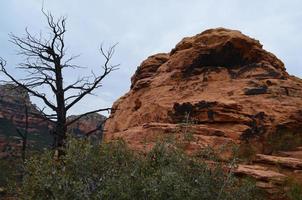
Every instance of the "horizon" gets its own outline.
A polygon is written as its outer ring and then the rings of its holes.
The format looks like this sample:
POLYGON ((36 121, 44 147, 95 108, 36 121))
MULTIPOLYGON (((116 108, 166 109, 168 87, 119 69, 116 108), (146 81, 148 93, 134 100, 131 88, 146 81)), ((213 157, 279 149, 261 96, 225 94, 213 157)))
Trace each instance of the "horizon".
MULTIPOLYGON (((302 43, 302 36, 298 34, 302 29, 300 22, 302 18, 302 13, 298 10, 302 7, 302 2, 296 1, 277 3, 273 1, 257 1, 245 3, 241 1, 221 1, 220 6, 210 1, 199 1, 193 0, 185 2, 179 1, 166 1, 142 2, 135 0, 126 3, 122 1, 105 1, 101 2, 97 1, 83 2, 78 1, 77 5, 70 0, 60 1, 56 0, 52 1, 32 0, 21 3, 17 0, 1 1, 0 5, 4 9, 0 21, 2 28, 0 32, 0 40, 3 45, 0 50, 0 54, 7 62, 7 67, 10 72, 14 71, 14 67, 20 62, 20 57, 16 55, 16 49, 9 41, 8 33, 12 33, 21 37, 25 31, 25 27, 29 27, 29 32, 38 34, 40 30, 46 35, 46 22, 41 10, 44 1, 44 9, 52 12, 56 18, 64 15, 68 17, 66 27, 67 27, 66 40, 69 54, 81 54, 81 57, 74 62, 97 71, 97 66, 102 65, 102 58, 97 50, 101 42, 108 46, 119 42, 112 60, 113 64, 121 64, 120 69, 109 75, 101 88, 96 91, 98 96, 91 96, 83 101, 68 114, 72 115, 95 109, 99 107, 111 107, 112 103, 127 92, 130 87, 130 79, 141 62, 155 53, 168 52, 184 37, 192 36, 210 28, 223 27, 238 30, 244 34, 260 41, 264 49, 274 54, 283 61, 289 74, 302 78, 302 71, 300 67, 302 59, 299 54, 302 43)), ((67 83, 75 76, 91 71, 79 69, 75 74, 65 76, 67 83)), ((13 74, 19 77, 23 75, 17 72, 13 74)), ((39 104, 35 99, 33 103, 39 104)))

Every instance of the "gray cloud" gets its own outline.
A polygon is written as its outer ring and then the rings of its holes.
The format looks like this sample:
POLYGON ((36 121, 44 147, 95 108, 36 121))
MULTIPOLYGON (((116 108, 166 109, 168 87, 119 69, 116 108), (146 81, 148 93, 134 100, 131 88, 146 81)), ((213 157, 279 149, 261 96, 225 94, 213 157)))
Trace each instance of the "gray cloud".
MULTIPOLYGON (((278 1, 272 0, 262 1, 222 0, 218 1, 204 0, 155 0, 151 1, 131 0, 127 1, 119 0, 89 0, 85 1, 75 0, 44 0, 44 8, 51 11, 57 16, 64 15, 68 16, 67 26, 68 30, 66 37, 69 49, 71 54, 82 54, 77 62, 83 66, 91 68, 96 72, 103 61, 97 49, 102 42, 107 45, 119 42, 113 62, 121 64, 121 68, 109 77, 104 83, 104 87, 97 91, 98 96, 87 99, 71 112, 76 113, 98 107, 109 106, 129 89, 131 75, 135 72, 136 67, 149 55, 160 52, 169 52, 183 37, 194 35, 206 29, 216 27, 225 27, 240 30, 244 33, 261 41, 265 48, 278 56, 286 65, 288 72, 297 76, 302 76, 302 60, 300 55, 302 43, 302 14, 301 10, 302 4, 300 0, 287 1, 283 0, 278 1)), ((0 4, 2 8, 0 22, 1 26, 0 35, 1 46, 0 55, 8 60, 9 66, 15 66, 21 59, 15 55, 15 49, 8 41, 8 33, 12 32, 18 35, 22 35, 26 26, 33 32, 38 33, 42 29, 46 28, 45 21, 40 11, 42 4, 42 0, 2 0, 0 4)), ((89 73, 88 69, 74 74, 66 74, 67 81, 81 74, 89 73)), ((23 75, 15 72, 17 76, 23 75)))

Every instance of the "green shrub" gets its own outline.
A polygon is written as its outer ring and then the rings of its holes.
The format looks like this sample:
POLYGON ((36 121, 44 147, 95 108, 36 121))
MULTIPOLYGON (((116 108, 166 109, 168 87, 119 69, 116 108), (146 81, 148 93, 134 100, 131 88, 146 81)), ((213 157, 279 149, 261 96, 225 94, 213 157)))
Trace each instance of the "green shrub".
POLYGON ((9 162, 7 160, 3 159, 1 159, 0 162, 0 187, 2 187, 6 186, 9 179, 12 175, 12 174, 9 162))
POLYGON ((0 159, 0 187, 6 188, 12 181, 17 180, 20 176, 20 170, 22 170, 22 163, 21 159, 14 157, 10 158, 4 159, 0 159))
POLYGON ((287 193, 287 195, 289 199, 290 200, 302 200, 302 185, 294 182, 295 183, 291 183, 289 186, 289 189, 287 193))
POLYGON ((68 143, 66 150, 66 156, 62 157, 58 160, 53 160, 53 152, 49 151, 41 155, 28 160, 25 166, 25 175, 20 189, 19 197, 22 199, 56 199, 60 200, 79 199, 87 199, 130 200, 135 199, 140 200, 145 199, 152 200, 165 199, 163 200, 203 199, 208 200, 212 199, 229 200, 241 199, 242 200, 257 199, 257 191, 254 184, 248 181, 236 179, 232 173, 227 170, 221 165, 214 165, 210 167, 205 162, 193 157, 188 156, 181 151, 166 143, 158 143, 148 154, 141 154, 130 151, 122 141, 108 144, 103 144, 99 147, 90 145, 88 141, 71 139, 68 143))
POLYGON ((21 181, 20 176, 21 178, 22 165, 22 161, 20 158, 12 157, 10 158, 0 159, 0 199, 4 198, 5 200, 6 198, 6 196, 12 188, 16 189, 16 185, 18 181, 21 181))

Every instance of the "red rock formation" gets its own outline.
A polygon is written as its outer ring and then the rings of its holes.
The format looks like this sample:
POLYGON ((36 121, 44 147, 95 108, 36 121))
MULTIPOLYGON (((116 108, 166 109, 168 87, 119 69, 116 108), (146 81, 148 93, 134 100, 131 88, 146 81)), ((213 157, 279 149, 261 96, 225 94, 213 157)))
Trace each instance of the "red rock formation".
MULTIPOLYGON (((289 132, 294 135, 301 135, 302 125, 302 80, 287 73, 283 63, 273 54, 264 50, 259 42, 237 31, 220 28, 205 31, 192 37, 185 38, 169 53, 156 54, 146 59, 138 68, 131 80, 131 90, 114 103, 113 107, 114 111, 106 123, 105 128, 105 140, 109 141, 118 138, 123 138, 133 149, 141 149, 152 145, 157 139, 173 134, 180 138, 187 132, 191 133, 194 139, 185 146, 189 152, 200 149, 206 146, 220 147, 228 143, 245 144, 248 140, 253 143, 257 153, 264 153, 269 154, 273 152, 273 148, 269 140, 277 134, 283 134, 289 132)), ((250 169, 245 167, 243 171, 250 169)))
MULTIPOLYGON (((30 99, 28 93, 24 90, 20 88, 13 85, 0 85, 0 116, 1 124, 5 123, 6 127, 9 129, 25 129, 25 104, 28 108, 29 118, 29 132, 38 132, 48 130, 49 124, 42 116, 32 103, 31 104, 30 99)), ((5 128, 0 128, 0 134, 7 134, 5 128)))
MULTIPOLYGON (((16 129, 23 130, 25 127, 25 105, 27 106, 29 113, 29 133, 28 140, 34 140, 33 142, 38 144, 42 143, 42 146, 47 145, 51 145, 53 141, 52 135, 50 134, 53 124, 44 119, 42 115, 31 102, 28 93, 24 90, 14 85, 8 85, 0 85, 0 153, 4 151, 4 146, 12 146, 16 147, 20 142, 20 138, 16 130, 16 129), (14 141, 7 141, 11 139, 14 141)), ((97 128, 105 119, 105 117, 101 115, 97 114, 91 114, 81 119, 70 127, 69 131, 76 134, 83 134, 97 128)), ((69 121, 77 116, 69 116, 68 119, 69 121)), ((101 135, 99 130, 97 134, 101 135)))
MULTIPOLYGON (((76 135, 80 135, 91 134, 101 136, 102 134, 102 132, 103 124, 106 119, 106 117, 102 115, 97 113, 93 113, 86 116, 85 116, 75 123, 68 127, 68 132, 76 135)), ((77 116, 78 115, 73 115, 68 117, 67 121, 75 119, 77 116)))
MULTIPOLYGON (((231 140, 239 143, 242 139, 261 138, 273 133, 282 126, 294 130, 301 127, 300 123, 302 119, 301 114, 302 81, 295 77, 288 75, 282 62, 276 56, 264 50, 259 42, 237 31, 220 28, 205 31, 193 37, 184 38, 169 54, 157 54, 150 57, 141 64, 132 78, 131 90, 112 105, 115 110, 106 124, 106 138, 121 137, 135 146, 152 141, 167 127, 176 127, 186 120, 187 114, 191 123, 190 127, 197 139, 197 148, 207 145, 231 140)), ((260 147, 260 151, 270 150, 266 144, 260 147)))

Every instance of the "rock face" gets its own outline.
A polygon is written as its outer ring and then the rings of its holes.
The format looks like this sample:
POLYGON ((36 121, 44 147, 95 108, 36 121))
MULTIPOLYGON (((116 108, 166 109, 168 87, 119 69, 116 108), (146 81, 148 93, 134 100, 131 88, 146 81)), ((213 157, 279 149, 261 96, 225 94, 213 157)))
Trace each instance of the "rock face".
POLYGON ((24 90, 19 87, 13 85, 7 84, 9 85, 0 85, 0 134, 9 136, 10 135, 15 135, 16 129, 20 129, 21 130, 25 128, 26 117, 25 116, 25 106, 28 110, 29 132, 32 133, 42 133, 47 134, 48 128, 50 127, 50 123, 41 116, 40 112, 36 108, 30 101, 28 93, 24 90))
MULTIPOLYGON (((289 134, 293 136, 292 140, 302 136, 302 80, 287 73, 283 63, 273 54, 263 49, 260 42, 245 35, 238 31, 221 28, 207 30, 194 36, 185 38, 169 53, 162 53, 151 56, 141 63, 131 80, 131 90, 114 103, 113 107, 114 111, 106 123, 105 128, 105 140, 109 141, 122 137, 133 149, 142 149, 151 145, 160 138, 173 134, 182 139, 186 133, 190 133, 194 139, 185 146, 187 151, 193 152, 206 146, 219 147, 226 144, 251 144, 256 152, 262 154, 272 154, 278 150, 272 142, 276 138, 283 138, 283 135, 289 134)), ((246 167, 240 168, 240 173, 252 169, 251 173, 258 177, 265 168, 246 167)), ((283 175, 272 174, 273 177, 283 178, 283 175)), ((271 177, 265 173, 263 179, 271 177)))
POLYGON ((2 124, 2 128, 0 129, 0 133, 4 134, 4 127, 11 128, 10 125, 20 129, 24 129, 25 125, 25 105, 27 106, 29 115, 29 132, 37 132, 47 130, 49 123, 40 115, 38 111, 35 107, 30 101, 29 96, 26 91, 20 88, 13 85, 0 85, 0 120, 2 124))
MULTIPOLYGON (((73 124, 68 128, 70 133, 82 137, 80 136, 90 135, 94 135, 96 138, 101 139, 103 132, 103 125, 106 119, 106 117, 97 113, 93 113, 86 116, 85 116, 73 124)), ((67 121, 75 119, 78 116, 74 115, 73 115, 68 117, 67 121)))
POLYGON ((138 148, 145 143, 153 143, 159 135, 171 132, 171 129, 180 129, 178 125, 188 120, 189 127, 196 141, 190 148, 199 148, 209 145, 220 145, 227 142, 239 143, 246 140, 255 139, 260 140, 257 149, 261 152, 271 152, 270 145, 266 142, 266 138, 282 129, 295 132, 302 128, 302 80, 289 75, 286 71, 283 63, 274 55, 264 50, 258 41, 247 36, 238 31, 219 28, 205 31, 193 37, 184 38, 170 53, 162 53, 151 56, 142 62, 132 78, 131 90, 113 104, 113 109, 117 109, 112 114, 105 127, 106 132, 105 136, 107 140, 119 137, 124 138, 133 148, 138 148))
MULTIPOLYGON (((20 147, 20 139, 19 135, 15 129, 24 130, 26 122, 25 111, 25 105, 27 106, 28 110, 29 131, 28 140, 33 142, 40 146, 52 145, 53 141, 53 136, 49 133, 53 126, 53 124, 44 119, 42 115, 31 102, 28 93, 24 90, 14 85, 6 85, 0 85, 0 153, 5 152, 8 147, 11 148, 11 147, 16 148, 20 147)), ((105 121, 105 117, 101 115, 97 114, 91 114, 84 117, 70 127, 69 126, 69 131, 77 135, 82 135, 89 132, 94 129, 100 126, 100 130, 92 135, 101 136, 102 134, 102 126, 99 125, 105 121)), ((69 121, 78 116, 70 116, 68 119, 69 121)))
POLYGON ((12 156, 19 156, 21 151, 22 146, 21 142, 21 138, 17 131, 17 129, 22 132, 25 130, 26 122, 26 116, 25 112, 26 106, 28 111, 28 145, 33 147, 41 148, 52 144, 52 137, 49 133, 49 129, 51 125, 40 113, 36 108, 30 101, 28 93, 20 87, 16 87, 15 85, 8 84, 6 85, 0 85, 0 158, 4 158, 12 156))

